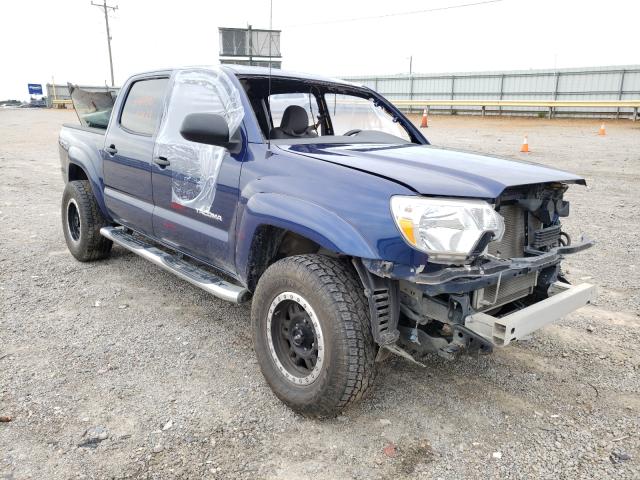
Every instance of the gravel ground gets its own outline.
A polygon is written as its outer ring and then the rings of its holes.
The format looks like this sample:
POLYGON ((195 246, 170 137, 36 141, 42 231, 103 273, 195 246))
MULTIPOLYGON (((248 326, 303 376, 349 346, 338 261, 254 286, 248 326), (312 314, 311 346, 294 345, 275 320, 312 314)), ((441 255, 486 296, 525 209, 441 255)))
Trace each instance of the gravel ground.
POLYGON ((585 174, 590 187, 571 187, 572 215, 566 225, 576 236, 582 229, 598 241, 598 246, 565 262, 572 281, 592 281, 600 287, 598 302, 535 334, 532 339, 487 356, 450 362, 428 357, 426 370, 395 358, 382 363, 370 398, 331 421, 306 420, 282 406, 267 386, 254 359, 250 337, 249 306, 236 306, 221 302, 117 247, 109 260, 91 264, 78 264, 67 251, 60 228, 59 203, 63 186, 58 164, 56 135, 61 123, 74 120, 73 111, 1 110, 0 115, 0 316, 0 416, 10 416, 12 421, 0 423, 0 478, 267 478, 271 479, 400 478, 640 478, 640 340, 639 249, 640 123, 609 121, 607 137, 597 137, 598 121, 432 117, 427 134, 435 144, 524 158, 585 174), (530 155, 517 153, 524 133, 529 133, 530 155))

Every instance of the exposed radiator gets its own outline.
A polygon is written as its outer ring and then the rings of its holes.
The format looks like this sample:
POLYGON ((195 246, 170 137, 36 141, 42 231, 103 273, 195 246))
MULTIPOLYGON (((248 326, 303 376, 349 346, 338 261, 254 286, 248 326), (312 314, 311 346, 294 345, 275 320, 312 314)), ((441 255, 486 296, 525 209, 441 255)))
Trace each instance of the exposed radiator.
POLYGON ((537 272, 532 272, 525 275, 500 282, 499 290, 497 284, 476 291, 473 300, 473 308, 479 311, 489 310, 506 304, 513 301, 527 296, 532 293, 537 281, 537 272), (498 294, 496 297, 496 290, 498 290, 498 294))
POLYGON ((525 216, 524 211, 516 205, 504 205, 498 212, 504 217, 505 231, 501 242, 491 242, 488 247, 488 252, 492 255, 504 258, 522 257, 524 255, 525 237, 525 216))
MULTIPOLYGON (((501 281, 500 286, 494 285, 476 291, 473 298, 473 308, 479 311, 489 310, 527 296, 532 293, 537 281, 537 271, 522 276, 501 281)), ((505 225, 505 232, 500 242, 491 242, 488 247, 488 252, 492 255, 505 259, 524 256, 525 238, 525 211, 516 205, 503 205, 498 212, 503 216, 505 225)))

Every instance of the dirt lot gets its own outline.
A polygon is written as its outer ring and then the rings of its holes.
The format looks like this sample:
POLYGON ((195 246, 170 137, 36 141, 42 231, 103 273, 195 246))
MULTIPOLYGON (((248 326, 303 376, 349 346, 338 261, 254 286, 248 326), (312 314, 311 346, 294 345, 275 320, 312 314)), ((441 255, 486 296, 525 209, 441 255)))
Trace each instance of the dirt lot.
POLYGON ((117 247, 109 260, 91 264, 78 264, 67 251, 60 228, 59 203, 63 186, 58 164, 56 135, 61 123, 75 120, 72 112, 33 110, 0 110, 0 413, 13 419, 0 425, 0 478, 267 478, 271 479, 400 478, 640 478, 640 199, 640 123, 607 121, 607 137, 597 137, 599 121, 432 117, 427 134, 434 144, 524 158, 586 175, 590 187, 571 187, 572 217, 566 222, 571 233, 585 232, 598 241, 598 247, 566 261, 570 280, 595 282, 601 290, 598 301, 521 343, 488 357, 464 358, 454 363, 431 357, 426 370, 395 358, 382 363, 371 397, 333 421, 311 421, 291 413, 269 390, 254 359, 250 337, 249 306, 233 306, 209 296, 117 247), (524 132, 529 134, 530 155, 518 153, 524 132))

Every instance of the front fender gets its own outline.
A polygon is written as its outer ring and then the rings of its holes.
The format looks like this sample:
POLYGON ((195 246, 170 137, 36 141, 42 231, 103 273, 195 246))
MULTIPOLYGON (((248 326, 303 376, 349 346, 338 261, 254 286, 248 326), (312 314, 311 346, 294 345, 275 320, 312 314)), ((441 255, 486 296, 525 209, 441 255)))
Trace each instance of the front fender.
POLYGON ((326 249, 346 255, 363 258, 378 258, 376 251, 351 224, 333 212, 317 204, 287 195, 278 193, 258 193, 251 196, 243 210, 239 225, 239 231, 236 255, 238 272, 242 272, 246 278, 251 246, 257 228, 263 225, 273 226, 298 234, 315 242, 326 249))

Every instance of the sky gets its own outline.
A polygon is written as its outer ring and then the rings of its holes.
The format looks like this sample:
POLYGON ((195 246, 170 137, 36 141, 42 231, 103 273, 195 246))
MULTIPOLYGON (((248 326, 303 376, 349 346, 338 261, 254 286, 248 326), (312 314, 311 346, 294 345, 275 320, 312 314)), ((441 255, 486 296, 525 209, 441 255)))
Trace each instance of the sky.
MULTIPOLYGON (((333 76, 407 73, 409 69, 409 57, 413 57, 413 73, 457 72, 640 64, 640 51, 636 25, 640 15, 640 0, 500 0, 480 5, 419 13, 415 11, 473 3, 483 0, 369 0, 365 1, 323 0, 308 2, 297 0, 273 0, 273 28, 282 29, 281 46, 284 69, 333 76)), ((27 83, 71 83, 85 85, 104 85, 110 78, 103 9, 91 5, 91 0, 0 1, 0 99, 28 99, 27 83)), ((269 0, 202 1, 198 0, 108 0, 119 8, 110 14, 110 22, 116 86, 122 84, 130 74, 157 68, 218 63, 219 47, 218 26, 269 28, 269 0)))

